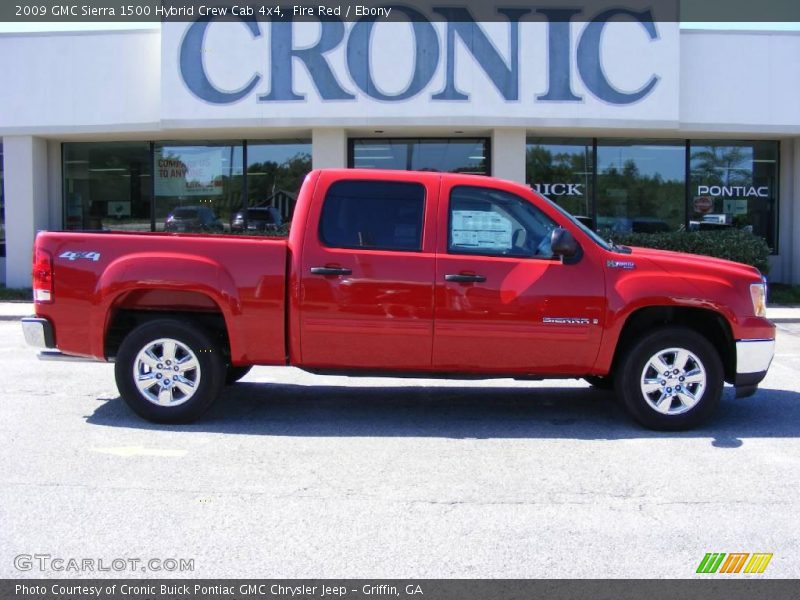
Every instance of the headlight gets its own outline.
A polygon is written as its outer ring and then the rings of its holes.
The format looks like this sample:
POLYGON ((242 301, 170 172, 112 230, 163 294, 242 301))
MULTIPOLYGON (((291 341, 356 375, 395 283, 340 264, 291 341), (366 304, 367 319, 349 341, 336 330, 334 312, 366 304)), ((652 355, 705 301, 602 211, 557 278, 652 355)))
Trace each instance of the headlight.
POLYGON ((760 317, 766 317, 767 286, 765 282, 750 285, 750 293, 755 316, 760 317))

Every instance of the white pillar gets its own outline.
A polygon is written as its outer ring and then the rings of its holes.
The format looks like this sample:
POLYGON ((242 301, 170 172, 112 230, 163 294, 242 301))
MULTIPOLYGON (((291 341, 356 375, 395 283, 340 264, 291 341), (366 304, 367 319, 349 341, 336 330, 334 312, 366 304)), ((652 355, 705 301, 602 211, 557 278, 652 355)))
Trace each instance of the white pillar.
POLYGON ((345 130, 340 128, 316 128, 312 130, 312 166, 314 169, 323 168, 345 168, 348 166, 347 161, 347 138, 345 130))
POLYGON ((47 140, 30 136, 5 136, 3 140, 6 237, 6 287, 31 287, 31 264, 33 244, 36 232, 47 227, 49 218, 47 197, 48 183, 47 158, 47 140))
POLYGON ((491 144, 491 176, 521 183, 526 183, 526 131, 522 128, 501 128, 493 130, 491 144))

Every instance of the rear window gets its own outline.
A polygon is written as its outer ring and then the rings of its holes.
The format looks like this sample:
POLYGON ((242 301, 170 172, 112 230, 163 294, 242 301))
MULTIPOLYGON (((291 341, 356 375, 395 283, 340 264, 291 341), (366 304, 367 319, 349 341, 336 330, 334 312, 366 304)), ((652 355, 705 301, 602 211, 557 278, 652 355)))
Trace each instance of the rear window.
POLYGON ((425 192, 424 186, 416 183, 375 181, 338 181, 330 187, 324 201, 319 232, 321 241, 328 247, 381 249, 385 250, 414 251, 421 250, 425 192))

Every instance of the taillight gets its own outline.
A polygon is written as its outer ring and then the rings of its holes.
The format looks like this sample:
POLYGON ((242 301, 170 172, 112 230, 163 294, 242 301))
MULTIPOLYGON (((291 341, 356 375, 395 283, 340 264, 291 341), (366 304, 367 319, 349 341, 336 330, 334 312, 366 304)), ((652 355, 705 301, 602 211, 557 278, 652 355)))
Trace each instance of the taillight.
POLYGON ((36 247, 34 252, 33 271, 33 297, 35 302, 42 303, 48 303, 52 302, 53 296, 53 263, 51 254, 45 250, 36 247))

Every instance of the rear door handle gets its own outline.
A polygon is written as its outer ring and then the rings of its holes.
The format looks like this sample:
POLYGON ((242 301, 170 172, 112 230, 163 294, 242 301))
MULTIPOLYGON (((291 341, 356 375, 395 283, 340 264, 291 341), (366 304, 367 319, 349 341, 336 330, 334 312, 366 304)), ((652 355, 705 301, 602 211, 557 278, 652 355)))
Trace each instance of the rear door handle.
POLYGON ((317 275, 348 275, 352 274, 352 270, 348 268, 336 267, 311 267, 310 272, 317 275))
POLYGON ((445 281, 452 282, 466 283, 477 282, 486 282, 486 277, 480 275, 460 274, 445 274, 445 281))

